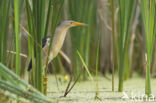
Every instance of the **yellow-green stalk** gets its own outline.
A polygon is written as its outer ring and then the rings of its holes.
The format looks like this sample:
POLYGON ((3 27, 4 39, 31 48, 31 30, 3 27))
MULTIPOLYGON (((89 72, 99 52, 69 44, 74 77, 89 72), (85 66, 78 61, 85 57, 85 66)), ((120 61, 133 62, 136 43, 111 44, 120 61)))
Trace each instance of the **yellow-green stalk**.
POLYGON ((146 93, 149 97, 151 94, 151 72, 150 72, 152 60, 153 54, 154 45, 155 41, 156 28, 155 24, 156 20, 155 22, 155 17, 156 1, 154 0, 141 0, 141 10, 144 26, 145 35, 146 49, 145 57, 146 59, 146 73, 145 88, 145 95, 146 93))
POLYGON ((14 22, 15 26, 15 34, 16 48, 16 71, 15 69, 16 73, 16 74, 20 75, 20 70, 21 66, 20 62, 21 64, 20 55, 20 44, 21 44, 20 40, 19 27, 19 0, 14 0, 14 18, 15 24, 14 22))
MULTIPOLYGON (((129 51, 127 50, 129 39, 129 35, 130 27, 133 15, 135 4, 136 1, 134 0, 118 0, 119 8, 119 12, 118 16, 119 16, 118 18, 119 22, 118 27, 119 31, 118 38, 118 45, 119 55, 118 53, 119 57, 118 55, 119 59, 119 84, 118 91, 122 92, 123 91, 123 87, 124 73, 126 68, 124 68, 126 64, 124 63, 126 63, 125 56, 125 55, 129 53, 125 53, 129 51)), ((129 59, 128 57, 127 59, 129 59)))

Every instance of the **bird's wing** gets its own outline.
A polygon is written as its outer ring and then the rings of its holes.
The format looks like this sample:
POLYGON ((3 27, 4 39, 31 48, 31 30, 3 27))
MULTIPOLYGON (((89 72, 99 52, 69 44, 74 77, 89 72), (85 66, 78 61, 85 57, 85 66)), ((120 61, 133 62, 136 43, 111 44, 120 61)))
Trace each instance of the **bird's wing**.
POLYGON ((27 71, 30 71, 32 68, 32 58, 29 63, 27 71))
MULTIPOLYGON (((43 38, 42 41, 42 48, 44 48, 46 44, 48 38, 50 38, 50 36, 47 36, 43 38)), ((32 58, 29 63, 29 65, 27 70, 30 71, 32 68, 32 58)), ((36 58, 36 51, 33 52, 35 52, 34 55, 36 58)))
POLYGON ((42 41, 42 47, 43 49, 46 44, 48 38, 50 38, 50 36, 47 36, 43 38, 42 41))

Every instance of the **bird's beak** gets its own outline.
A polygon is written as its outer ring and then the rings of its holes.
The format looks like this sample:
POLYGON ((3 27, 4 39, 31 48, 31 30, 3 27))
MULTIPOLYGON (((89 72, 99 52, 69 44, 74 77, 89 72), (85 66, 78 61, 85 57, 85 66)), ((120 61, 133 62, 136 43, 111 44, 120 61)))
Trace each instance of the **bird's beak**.
POLYGON ((73 22, 72 25, 77 26, 86 26, 86 24, 78 22, 73 22))

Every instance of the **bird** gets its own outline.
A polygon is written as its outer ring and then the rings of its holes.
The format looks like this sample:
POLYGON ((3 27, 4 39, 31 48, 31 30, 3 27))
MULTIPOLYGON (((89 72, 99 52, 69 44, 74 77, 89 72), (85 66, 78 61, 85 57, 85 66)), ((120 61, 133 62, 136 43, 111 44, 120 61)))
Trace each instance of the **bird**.
MULTIPOLYGON (((61 22, 56 28, 52 42, 52 46, 50 50, 50 53, 48 59, 49 57, 48 62, 48 64, 57 56, 61 49, 63 45, 67 32, 71 27, 80 26, 86 26, 86 24, 85 23, 81 23, 76 21, 70 20, 65 20, 61 22)), ((42 56, 43 68, 47 67, 46 66, 46 61, 48 54, 48 49, 50 45, 50 41, 51 37, 49 36, 47 36, 43 38, 42 41, 42 48, 44 52, 42 52, 42 56)), ((29 65, 27 70, 30 71, 32 68, 32 60, 30 60, 29 65)))

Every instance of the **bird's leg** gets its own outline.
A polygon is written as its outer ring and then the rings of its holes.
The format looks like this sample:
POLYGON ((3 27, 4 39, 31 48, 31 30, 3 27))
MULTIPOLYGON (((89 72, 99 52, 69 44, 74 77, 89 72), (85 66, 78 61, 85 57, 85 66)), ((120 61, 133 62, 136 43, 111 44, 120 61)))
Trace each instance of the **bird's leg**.
POLYGON ((64 97, 66 97, 68 91, 70 86, 73 79, 73 74, 72 65, 70 63, 70 79, 68 85, 67 84, 66 90, 64 94, 64 97))
MULTIPOLYGON (((69 88, 70 85, 72 80, 69 81, 67 88, 68 88, 67 90, 66 88, 66 91, 64 95, 65 98, 67 95, 72 89, 74 87, 80 76, 80 75, 83 71, 84 70, 83 67, 82 67, 80 72, 75 81, 69 90, 69 88)), ((73 75, 71 75, 71 79, 73 78, 73 75)))
POLYGON ((65 98, 68 93, 69 89, 69 88, 73 79, 73 75, 71 74, 69 83, 68 84, 66 90, 64 94, 64 96, 65 98))
POLYGON ((43 76, 43 84, 44 90, 44 94, 47 95, 47 87, 48 89, 47 84, 48 80, 47 76, 43 76))
POLYGON ((42 67, 44 68, 43 81, 44 93, 44 95, 47 95, 47 87, 48 89, 47 84, 48 80, 47 75, 47 66, 42 67))

